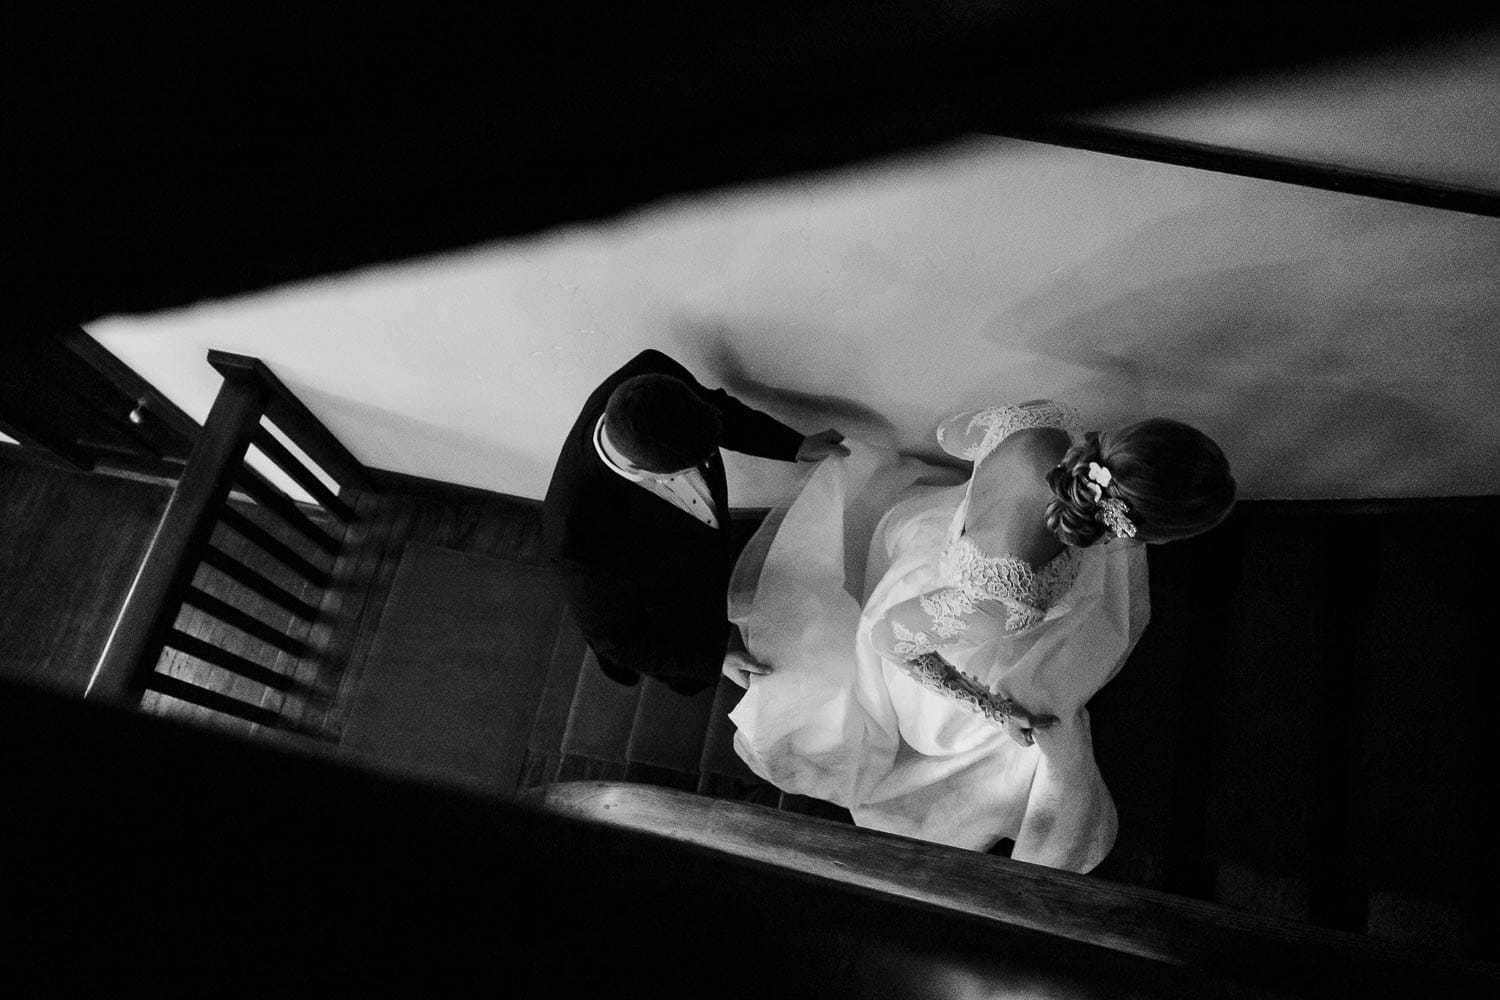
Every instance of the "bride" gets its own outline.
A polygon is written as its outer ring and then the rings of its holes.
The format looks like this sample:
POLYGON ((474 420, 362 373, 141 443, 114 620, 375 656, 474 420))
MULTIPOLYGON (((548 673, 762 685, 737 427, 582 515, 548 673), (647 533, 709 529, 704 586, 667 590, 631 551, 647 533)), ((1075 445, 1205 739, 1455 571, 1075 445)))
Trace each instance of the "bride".
POLYGON ((1086 703, 1122 666, 1150 617, 1144 544, 1199 535, 1225 519, 1234 502, 1235 483, 1219 448, 1201 432, 1175 421, 1154 418, 1111 432, 1080 433, 1076 411, 1061 402, 1037 401, 958 414, 938 427, 943 450, 974 464, 967 481, 944 483, 946 470, 851 440, 849 457, 828 459, 815 469, 792 505, 769 516, 736 565, 729 608, 746 646, 726 658, 725 672, 748 688, 732 714, 736 751, 757 774, 784 790, 846 806, 859 826, 981 851, 1011 837, 1014 859, 1086 873, 1102 861, 1115 841, 1117 814, 1093 757, 1086 703))

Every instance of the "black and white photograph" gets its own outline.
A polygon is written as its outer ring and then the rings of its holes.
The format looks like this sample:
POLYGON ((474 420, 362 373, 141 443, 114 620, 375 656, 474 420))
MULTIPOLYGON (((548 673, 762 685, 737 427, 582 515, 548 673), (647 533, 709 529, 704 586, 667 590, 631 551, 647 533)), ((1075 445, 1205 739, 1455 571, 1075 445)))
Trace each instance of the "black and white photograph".
POLYGON ((7 996, 916 998, 946 1000, 1500 996, 1500 871, 1489 814, 1500 780, 1493 620, 1500 592, 1500 12, 1460 2, 1256 4, 816 0, 784 5, 399 3, 30 5, 0 14, 0 115, 9 183, 0 363, 0 981, 7 996))

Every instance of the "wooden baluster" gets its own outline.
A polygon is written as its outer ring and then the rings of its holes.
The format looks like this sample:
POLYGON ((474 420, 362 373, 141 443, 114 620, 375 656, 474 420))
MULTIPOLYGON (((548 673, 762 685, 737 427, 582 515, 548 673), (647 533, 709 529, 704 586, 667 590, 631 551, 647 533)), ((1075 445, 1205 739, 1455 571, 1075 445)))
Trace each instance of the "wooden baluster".
POLYGON ((255 446, 312 495, 322 507, 344 523, 353 519, 353 510, 328 488, 317 476, 274 436, 262 426, 254 439, 255 446))
POLYGON ((236 485, 283 521, 325 552, 331 554, 337 554, 340 548, 338 540, 310 519, 286 496, 252 469, 247 467, 241 470, 236 485))
POLYGON ((295 656, 304 655, 309 649, 306 643, 287 635, 279 629, 194 586, 189 586, 184 593, 183 602, 246 634, 295 656))
POLYGON ((331 580, 329 573, 319 568, 231 506, 226 505, 220 513, 220 523, 241 536, 311 583, 319 587, 327 587, 331 580))
POLYGON ((202 547, 200 557, 202 562, 242 585, 306 621, 310 622, 316 618, 317 608, 287 591, 260 573, 210 545, 202 547))

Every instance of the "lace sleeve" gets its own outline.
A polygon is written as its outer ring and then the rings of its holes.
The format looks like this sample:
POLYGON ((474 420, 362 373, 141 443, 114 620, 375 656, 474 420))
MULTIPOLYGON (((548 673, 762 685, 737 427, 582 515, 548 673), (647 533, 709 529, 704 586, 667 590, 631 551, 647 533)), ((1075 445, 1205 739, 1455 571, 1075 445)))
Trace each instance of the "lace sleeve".
POLYGON ((1007 609, 998 601, 976 597, 961 587, 946 587, 919 595, 892 607, 873 629, 872 638, 877 651, 884 657, 897 662, 910 661, 945 646, 982 642, 1002 631, 1007 609))
POLYGON ((946 419, 937 429, 937 441, 949 454, 972 461, 979 461, 1008 436, 1018 430, 1041 427, 1055 427, 1073 432, 1081 425, 1078 413, 1071 405, 1047 400, 1039 400, 1020 404, 1013 404, 963 412, 946 419))
POLYGON ((979 644, 1001 635, 1015 635, 1042 624, 1049 607, 1071 586, 1079 565, 1076 551, 1063 552, 1039 573, 1022 560, 1010 555, 988 556, 970 536, 963 536, 950 543, 941 557, 941 572, 950 585, 924 593, 893 606, 873 629, 872 638, 882 656, 895 661, 907 661, 950 644, 979 644))

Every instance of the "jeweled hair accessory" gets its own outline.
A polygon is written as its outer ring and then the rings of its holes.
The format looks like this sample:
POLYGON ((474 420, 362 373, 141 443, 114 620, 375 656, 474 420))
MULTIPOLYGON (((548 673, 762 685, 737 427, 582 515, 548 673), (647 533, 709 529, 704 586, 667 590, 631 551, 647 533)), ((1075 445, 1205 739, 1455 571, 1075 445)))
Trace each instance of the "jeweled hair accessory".
POLYGON ((1130 538, 1135 536, 1136 528, 1128 516, 1128 509, 1125 503, 1118 499, 1110 498, 1099 501, 1100 516, 1112 534, 1121 538, 1130 538))
POLYGON ((1108 468, 1095 462, 1089 462, 1086 474, 1086 481, 1095 502, 1099 502, 1103 494, 1103 490, 1109 486, 1112 481, 1112 474, 1108 468))

